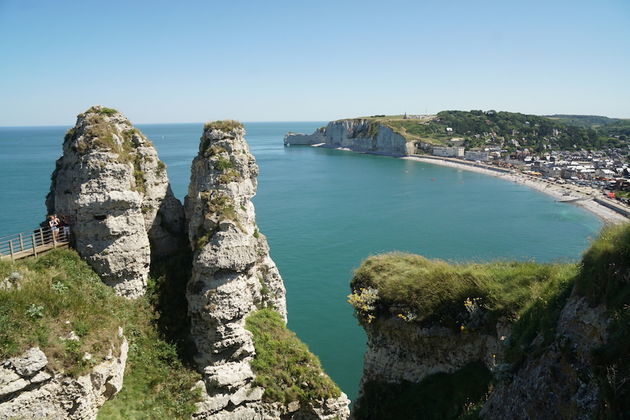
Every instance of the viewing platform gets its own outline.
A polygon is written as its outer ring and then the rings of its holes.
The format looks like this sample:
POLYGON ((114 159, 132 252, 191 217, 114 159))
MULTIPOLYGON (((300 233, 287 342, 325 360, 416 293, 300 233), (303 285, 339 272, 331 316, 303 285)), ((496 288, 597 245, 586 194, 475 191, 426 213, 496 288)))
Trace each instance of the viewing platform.
POLYGON ((26 232, 0 237, 0 260, 9 260, 13 261, 32 256, 37 256, 55 248, 68 247, 69 243, 70 231, 69 227, 61 227, 55 231, 48 228, 39 228, 30 232, 26 232))

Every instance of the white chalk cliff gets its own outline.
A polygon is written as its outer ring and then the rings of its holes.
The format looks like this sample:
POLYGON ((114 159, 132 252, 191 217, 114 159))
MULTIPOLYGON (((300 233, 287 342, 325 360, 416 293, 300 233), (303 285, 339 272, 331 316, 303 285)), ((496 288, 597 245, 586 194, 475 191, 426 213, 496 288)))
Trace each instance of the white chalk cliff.
POLYGON ((30 348, 21 355, 0 362, 0 419, 70 419, 91 420, 96 418, 99 407, 114 396, 122 388, 128 348, 127 340, 121 335, 122 340, 120 348, 111 350, 105 361, 96 365, 87 373, 77 378, 49 369, 47 356, 37 347, 30 348))
POLYGON ((158 159, 156 151, 151 142, 120 113, 108 108, 94 106, 78 116, 76 125, 66 135, 63 146, 63 156, 57 160, 46 202, 49 214, 55 213, 67 217, 71 223, 74 247, 107 285, 113 286, 117 294, 130 298, 141 296, 145 291, 151 258, 161 257, 176 251, 183 233, 183 208, 171 192, 164 164, 158 159))
POLYGON ((380 154, 396 156, 404 156, 414 152, 414 142, 408 142, 405 137, 387 126, 371 120, 358 118, 330 122, 327 126, 316 130, 313 134, 288 133, 284 139, 284 145, 313 145, 318 144, 323 147, 347 149, 358 152, 380 154))

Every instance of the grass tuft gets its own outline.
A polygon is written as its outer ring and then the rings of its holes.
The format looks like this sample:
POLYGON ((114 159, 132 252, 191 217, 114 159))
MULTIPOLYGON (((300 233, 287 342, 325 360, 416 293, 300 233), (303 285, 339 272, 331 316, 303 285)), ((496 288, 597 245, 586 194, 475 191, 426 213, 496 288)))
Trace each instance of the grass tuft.
POLYGON ((204 131, 209 131, 216 130, 226 132, 234 131, 235 130, 244 128, 242 124, 235 120, 219 120, 205 123, 204 127, 204 131))
POLYGON ((271 402, 289 403, 293 401, 309 402, 340 396, 340 390, 328 376, 324 374, 318 358, 309 351, 307 346, 299 340, 295 334, 286 327, 279 314, 271 308, 265 308, 252 313, 246 320, 246 328, 252 332, 256 355, 252 363, 252 367, 256 375, 255 384, 265 388, 263 400, 271 402))

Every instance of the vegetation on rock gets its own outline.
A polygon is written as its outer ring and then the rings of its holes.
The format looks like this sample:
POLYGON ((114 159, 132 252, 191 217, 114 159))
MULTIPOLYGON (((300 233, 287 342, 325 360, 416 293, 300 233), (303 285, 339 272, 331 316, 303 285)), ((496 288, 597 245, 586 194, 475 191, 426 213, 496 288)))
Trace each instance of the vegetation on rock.
MULTIPOLYGON (((359 320, 366 325, 381 317, 396 317, 423 325, 440 325, 457 329, 482 329, 491 334, 500 315, 513 322, 505 356, 506 366, 516 370, 525 357, 537 357, 552 341, 557 342, 556 332, 559 316, 572 291, 578 296, 585 296, 592 306, 603 306, 610 321, 607 330, 608 338, 603 346, 594 350, 591 356, 595 377, 600 386, 600 418, 614 418, 620 413, 630 412, 630 296, 630 224, 605 228, 585 253, 580 264, 548 264, 495 262, 484 264, 449 264, 415 255, 398 253, 370 257, 356 270, 351 284, 353 293, 348 297, 359 320)), ((400 397, 396 397, 395 404, 383 403, 383 410, 395 410, 398 406, 416 410, 425 405, 421 390, 427 383, 427 378, 422 382, 400 390, 400 397)), ((372 383, 365 386, 365 392, 375 397, 397 385, 372 383)), ((366 410, 371 401, 366 397, 366 405, 360 405, 360 410, 366 410)), ((379 418, 366 414, 356 418, 379 418)), ((480 390, 489 383, 482 381, 480 390)), ((438 411, 448 417, 454 414, 438 411)))
POLYGON ((131 301, 115 295, 113 289, 105 285, 91 269, 74 251, 58 249, 36 258, 29 258, 13 263, 0 261, 0 278, 19 278, 18 287, 0 290, 0 360, 17 355, 36 345, 47 355, 50 369, 75 376, 85 374, 90 368, 104 359, 110 351, 120 349, 121 339, 118 334, 119 326, 130 343, 123 389, 115 398, 104 405, 100 412, 101 418, 189 418, 194 410, 194 403, 199 398, 191 388, 200 376, 193 370, 185 366, 174 342, 166 336, 158 326, 162 317, 151 303, 156 298, 148 296, 131 301), (72 330, 79 340, 70 339, 72 330), (84 357, 87 352, 91 357, 84 357))
POLYGON ((584 255, 580 274, 576 281, 576 292, 587 297, 593 306, 604 304, 611 320, 608 329, 609 338, 606 344, 594 351, 595 372, 598 382, 602 389, 601 395, 603 402, 600 414, 602 418, 613 418, 616 413, 630 413, 630 224, 604 229, 600 237, 591 246, 584 255))
POLYGON ((238 121, 232 120, 219 120, 217 121, 208 122, 204 124, 204 131, 208 131, 217 130, 225 132, 233 131, 234 130, 243 128, 243 124, 238 121))
POLYGON ((367 321, 383 315, 399 317, 407 321, 425 324, 438 324, 455 330, 493 327, 500 316, 517 319, 538 302, 545 302, 560 291, 565 290, 577 272, 575 264, 539 264, 528 262, 499 262, 484 264, 450 264, 437 260, 430 260, 417 255, 398 253, 370 256, 355 272, 351 284, 353 293, 349 297, 359 321, 367 321), (371 302, 366 302, 365 292, 369 294, 371 302), (473 317, 473 305, 479 309, 473 317))
POLYGON ((320 362, 297 337, 294 333, 287 328, 279 314, 274 309, 264 308, 250 314, 246 320, 246 328, 252 333, 256 354, 251 366, 256 374, 255 385, 265 387, 263 399, 269 402, 289 403, 294 401, 311 402, 340 396, 340 391, 331 379, 323 373, 320 362))

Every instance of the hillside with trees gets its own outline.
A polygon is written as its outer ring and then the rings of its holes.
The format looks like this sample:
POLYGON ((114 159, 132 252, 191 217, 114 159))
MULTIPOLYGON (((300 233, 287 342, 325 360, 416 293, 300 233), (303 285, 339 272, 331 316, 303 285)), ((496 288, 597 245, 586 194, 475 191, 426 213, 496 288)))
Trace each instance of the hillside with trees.
POLYGON ((497 146, 510 151, 526 148, 538 153, 548 150, 608 149, 622 147, 630 143, 630 120, 612 119, 604 117, 556 115, 550 117, 492 110, 486 111, 477 110, 465 111, 450 110, 439 112, 435 117, 423 116, 374 116, 369 118, 389 126, 412 140, 436 144, 448 144, 451 138, 464 138, 467 147, 497 146))

